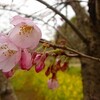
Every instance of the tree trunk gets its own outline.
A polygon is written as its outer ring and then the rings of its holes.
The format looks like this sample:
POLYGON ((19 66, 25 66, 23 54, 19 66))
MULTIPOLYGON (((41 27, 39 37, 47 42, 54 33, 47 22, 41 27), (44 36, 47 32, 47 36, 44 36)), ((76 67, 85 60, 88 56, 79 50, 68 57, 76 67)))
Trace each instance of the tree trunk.
MULTIPOLYGON (((78 2, 77 3, 73 2, 70 3, 70 4, 75 12, 76 14, 78 25, 81 32, 84 33, 87 38, 88 40, 89 38, 89 43, 85 45, 87 45, 85 49, 82 48, 81 51, 82 52, 88 55, 100 58, 100 8, 99 10, 100 6, 100 0, 89 0, 89 5, 88 3, 89 9, 89 15, 91 15, 87 17, 85 13, 86 13, 84 9, 80 6, 78 2), (85 21, 88 23, 86 25, 85 21), (84 20, 87 19, 88 19, 88 20, 84 20), (90 19, 90 21, 87 21, 89 20, 90 19)), ((91 60, 85 58, 84 60, 83 58, 81 59, 82 69, 83 86, 83 88, 84 100, 100 100, 100 62, 95 61, 91 60)))
MULTIPOLYGON (((92 61, 88 59, 81 59, 82 65, 82 71, 83 85, 84 99, 85 100, 100 100, 100 62, 96 61, 92 61)), ((96 34, 95 32, 95 38, 91 40, 91 41, 87 49, 88 49, 87 53, 88 55, 100 58, 100 34, 96 34)))
POLYGON ((0 70, 0 100, 17 100, 16 95, 14 93, 13 89, 11 85, 8 81, 4 76, 0 70))
MULTIPOLYGON (((81 59, 82 65, 82 71, 83 83, 84 99, 85 100, 100 100, 100 62, 93 61, 86 59, 81 59)), ((91 30, 93 34, 92 38, 90 38, 90 42, 87 48, 87 53, 88 55, 100 58, 100 8, 99 10, 100 6, 100 0, 89 0, 89 12, 90 16, 91 30)))

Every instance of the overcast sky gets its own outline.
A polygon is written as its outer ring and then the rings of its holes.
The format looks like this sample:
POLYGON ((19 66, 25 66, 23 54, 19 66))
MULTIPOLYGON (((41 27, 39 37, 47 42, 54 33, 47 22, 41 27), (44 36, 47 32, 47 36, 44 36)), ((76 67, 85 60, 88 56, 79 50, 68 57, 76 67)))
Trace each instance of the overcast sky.
MULTIPOLYGON (((30 15, 34 13, 35 12, 39 11, 46 8, 46 7, 37 1, 35 0, 0 0, 0 4, 7 5, 11 5, 9 6, 13 9, 17 9, 16 8, 20 7, 20 11, 23 13, 30 15)), ((10 28, 9 18, 10 18, 15 15, 17 14, 15 13, 9 12, 5 12, 2 10, 0 10, 0 14, 2 15, 3 13, 3 16, 0 16, 0 28, 1 26, 0 31, 2 31, 4 29, 10 29, 9 26, 10 28)), ((68 14, 68 17, 69 19, 73 16, 75 15, 73 11, 69 5, 68 7, 68 12, 67 10, 68 14)), ((49 39, 50 39, 52 38, 52 34, 51 37, 49 34, 49 38, 48 37, 46 34, 49 32, 44 28, 42 28, 43 34, 43 38, 49 39)), ((45 0, 48 1, 49 4, 53 5, 55 2, 55 0, 45 0)), ((59 25, 61 23, 59 19, 58 22, 59 25)), ((65 13, 64 9, 62 12, 63 13, 65 13)), ((85 5, 86 5, 86 3, 82 4, 85 5)), ((50 32, 53 33, 53 32, 54 31, 50 32)))

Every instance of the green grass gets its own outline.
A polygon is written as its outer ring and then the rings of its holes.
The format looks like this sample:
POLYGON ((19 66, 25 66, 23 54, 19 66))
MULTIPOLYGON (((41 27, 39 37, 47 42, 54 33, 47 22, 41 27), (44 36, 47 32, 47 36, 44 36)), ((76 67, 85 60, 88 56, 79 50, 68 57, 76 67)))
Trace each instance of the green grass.
POLYGON ((69 68, 66 72, 63 72, 59 71, 57 75, 58 76, 58 80, 60 85, 56 90, 52 90, 48 89, 47 84, 47 80, 51 77, 46 77, 44 73, 44 71, 43 71, 39 73, 36 73, 32 68, 30 71, 26 71, 18 70, 16 72, 12 78, 10 80, 15 90, 15 91, 19 98, 17 99, 20 100, 24 100, 22 99, 27 100, 82 100, 83 96, 82 89, 82 84, 80 71, 81 71, 80 67, 73 67, 69 68))

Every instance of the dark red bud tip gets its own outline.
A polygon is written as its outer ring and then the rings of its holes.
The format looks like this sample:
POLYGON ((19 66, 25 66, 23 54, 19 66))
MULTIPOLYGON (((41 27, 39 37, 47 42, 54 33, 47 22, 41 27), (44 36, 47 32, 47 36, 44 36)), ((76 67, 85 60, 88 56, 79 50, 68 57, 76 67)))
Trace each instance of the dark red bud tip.
POLYGON ((46 53, 46 57, 50 56, 48 55, 50 54, 46 53))
POLYGON ((41 58, 41 61, 44 62, 48 56, 47 52, 46 54, 43 54, 41 58))
POLYGON ((56 79, 56 74, 58 73, 52 73, 52 79, 56 79))
POLYGON ((38 52, 34 52, 32 55, 32 59, 34 59, 36 57, 37 53, 38 52))
POLYGON ((56 72, 56 68, 53 64, 51 67, 51 73, 56 73, 57 71, 56 72))
POLYGON ((64 62, 62 66, 60 67, 61 71, 65 71, 68 67, 68 62, 64 62))
POLYGON ((55 67, 56 65, 56 71, 60 70, 61 64, 61 60, 59 60, 57 61, 55 67))
POLYGON ((49 76, 51 72, 51 68, 49 67, 48 67, 45 73, 46 76, 49 76))

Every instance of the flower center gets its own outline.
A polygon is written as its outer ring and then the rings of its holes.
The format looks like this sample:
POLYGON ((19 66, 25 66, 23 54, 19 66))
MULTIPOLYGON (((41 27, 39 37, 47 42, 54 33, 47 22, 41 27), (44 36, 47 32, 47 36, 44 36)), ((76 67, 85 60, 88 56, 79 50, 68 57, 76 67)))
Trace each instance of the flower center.
POLYGON ((8 51, 4 51, 2 54, 5 56, 9 56, 7 57, 11 56, 17 52, 18 51, 12 50, 10 50, 6 44, 4 46, 3 44, 0 48, 2 50, 6 50, 8 51))
POLYGON ((31 32, 32 34, 33 28, 32 26, 24 25, 20 27, 20 31, 19 34, 22 35, 26 35, 28 38, 28 36, 31 32))
POLYGON ((1 50, 6 49, 9 47, 5 44, 0 47, 1 50))
POLYGON ((17 52, 14 50, 9 50, 11 49, 7 50, 6 52, 3 52, 4 56, 8 56, 9 57, 15 54, 17 52))

